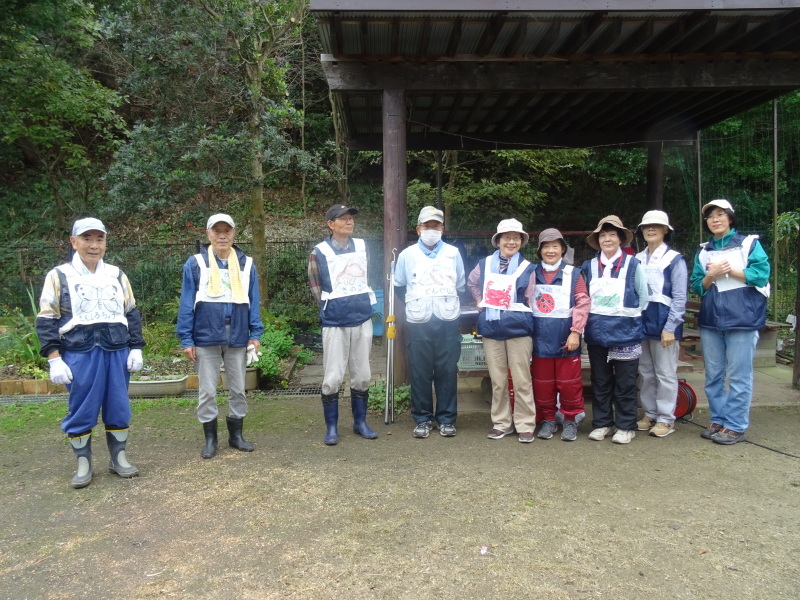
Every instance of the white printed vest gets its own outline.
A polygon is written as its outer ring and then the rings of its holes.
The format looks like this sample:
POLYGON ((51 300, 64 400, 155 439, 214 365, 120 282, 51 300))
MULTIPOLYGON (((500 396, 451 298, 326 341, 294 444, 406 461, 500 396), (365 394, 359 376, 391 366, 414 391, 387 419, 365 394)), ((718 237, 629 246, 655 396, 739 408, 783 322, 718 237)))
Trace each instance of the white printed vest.
POLYGON ((636 255, 643 267, 647 280, 649 301, 663 304, 669 307, 672 305, 672 297, 663 294, 665 276, 664 272, 679 253, 674 250, 668 248, 663 244, 649 257, 646 249, 636 255))
POLYGON ((573 311, 571 306, 572 284, 572 275, 574 267, 571 265, 565 265, 562 272, 562 281, 560 285, 541 284, 537 283, 535 287, 535 296, 533 304, 533 316, 536 318, 571 318, 573 311))
POLYGON ((98 268, 94 274, 80 274, 71 263, 67 263, 55 268, 65 276, 70 295, 72 318, 59 328, 59 334, 62 335, 80 325, 90 325, 100 323, 120 323, 127 327, 128 323, 125 315, 124 298, 124 292, 119 281, 120 270, 116 266, 105 264, 98 268))
POLYGON ((478 306, 484 308, 490 308, 520 312, 531 312, 531 308, 520 302, 514 302, 515 292, 518 278, 524 273, 530 262, 524 259, 520 262, 514 274, 500 274, 490 272, 490 264, 493 257, 489 256, 485 259, 484 268, 484 281, 482 299, 478 306))
POLYGON ((332 291, 321 290, 321 300, 325 301, 343 297, 360 295, 365 293, 369 294, 370 304, 376 304, 376 297, 368 283, 366 246, 363 239, 351 238, 354 244, 354 252, 339 254, 335 252, 328 242, 317 243, 316 247, 325 257, 332 291))
MULTIPOLYGON (((741 246, 719 250, 709 249, 710 242, 705 243, 698 256, 698 260, 705 271, 709 262, 717 262, 727 260, 732 270, 745 270, 753 244, 760 237, 756 235, 748 235, 743 240, 741 246)), ((732 277, 722 276, 715 277, 714 284, 721 293, 745 287, 753 287, 768 299, 770 295, 770 283, 763 287, 748 286, 746 283, 732 277)))
POLYGON ((624 301, 628 269, 630 265, 632 257, 623 255, 624 263, 620 269, 617 277, 602 277, 599 268, 599 259, 595 257, 591 261, 591 280, 589 284, 589 293, 591 301, 590 314, 610 316, 633 317, 633 318, 641 316, 641 310, 638 305, 634 307, 624 307, 624 301))

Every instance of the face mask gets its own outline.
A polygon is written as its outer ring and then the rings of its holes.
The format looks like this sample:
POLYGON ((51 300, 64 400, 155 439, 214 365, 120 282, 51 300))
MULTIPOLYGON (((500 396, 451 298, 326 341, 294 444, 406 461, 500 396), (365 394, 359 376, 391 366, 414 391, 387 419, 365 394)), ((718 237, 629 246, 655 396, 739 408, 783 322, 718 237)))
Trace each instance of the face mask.
POLYGON ((420 238, 424 245, 431 247, 436 245, 440 241, 442 236, 442 232, 438 230, 423 230, 420 235, 420 238))

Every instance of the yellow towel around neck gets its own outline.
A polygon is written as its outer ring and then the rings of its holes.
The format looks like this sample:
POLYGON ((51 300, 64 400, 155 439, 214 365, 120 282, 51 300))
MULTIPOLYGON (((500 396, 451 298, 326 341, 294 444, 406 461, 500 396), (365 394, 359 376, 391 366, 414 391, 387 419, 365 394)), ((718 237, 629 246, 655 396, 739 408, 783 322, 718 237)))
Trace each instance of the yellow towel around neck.
MULTIPOLYGON (((242 284, 239 264, 235 250, 232 249, 228 262, 228 269, 232 295, 232 299, 234 303, 244 303, 246 299, 242 284)), ((221 273, 211 246, 208 247, 209 278, 207 293, 209 297, 218 297, 224 295, 221 273)))

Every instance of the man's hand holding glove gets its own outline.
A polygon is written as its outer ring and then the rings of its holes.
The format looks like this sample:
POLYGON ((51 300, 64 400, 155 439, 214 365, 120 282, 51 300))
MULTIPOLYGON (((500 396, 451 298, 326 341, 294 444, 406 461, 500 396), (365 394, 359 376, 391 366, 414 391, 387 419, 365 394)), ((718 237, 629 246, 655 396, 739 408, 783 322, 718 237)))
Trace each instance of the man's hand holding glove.
POLYGON ((142 349, 131 349, 127 361, 127 370, 132 373, 137 372, 141 370, 143 366, 142 349))
POLYGON ((65 385, 70 384, 74 378, 71 370, 59 355, 59 357, 48 359, 50 370, 50 379, 53 383, 65 385))

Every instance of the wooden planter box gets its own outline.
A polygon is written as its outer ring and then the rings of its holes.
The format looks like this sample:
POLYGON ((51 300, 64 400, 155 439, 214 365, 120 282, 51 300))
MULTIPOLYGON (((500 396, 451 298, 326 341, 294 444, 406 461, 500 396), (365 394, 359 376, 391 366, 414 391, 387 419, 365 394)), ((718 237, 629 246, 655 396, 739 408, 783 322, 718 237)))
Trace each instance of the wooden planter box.
POLYGON ((177 379, 163 380, 130 380, 128 390, 130 397, 174 397, 181 396, 186 389, 187 375, 177 379))

